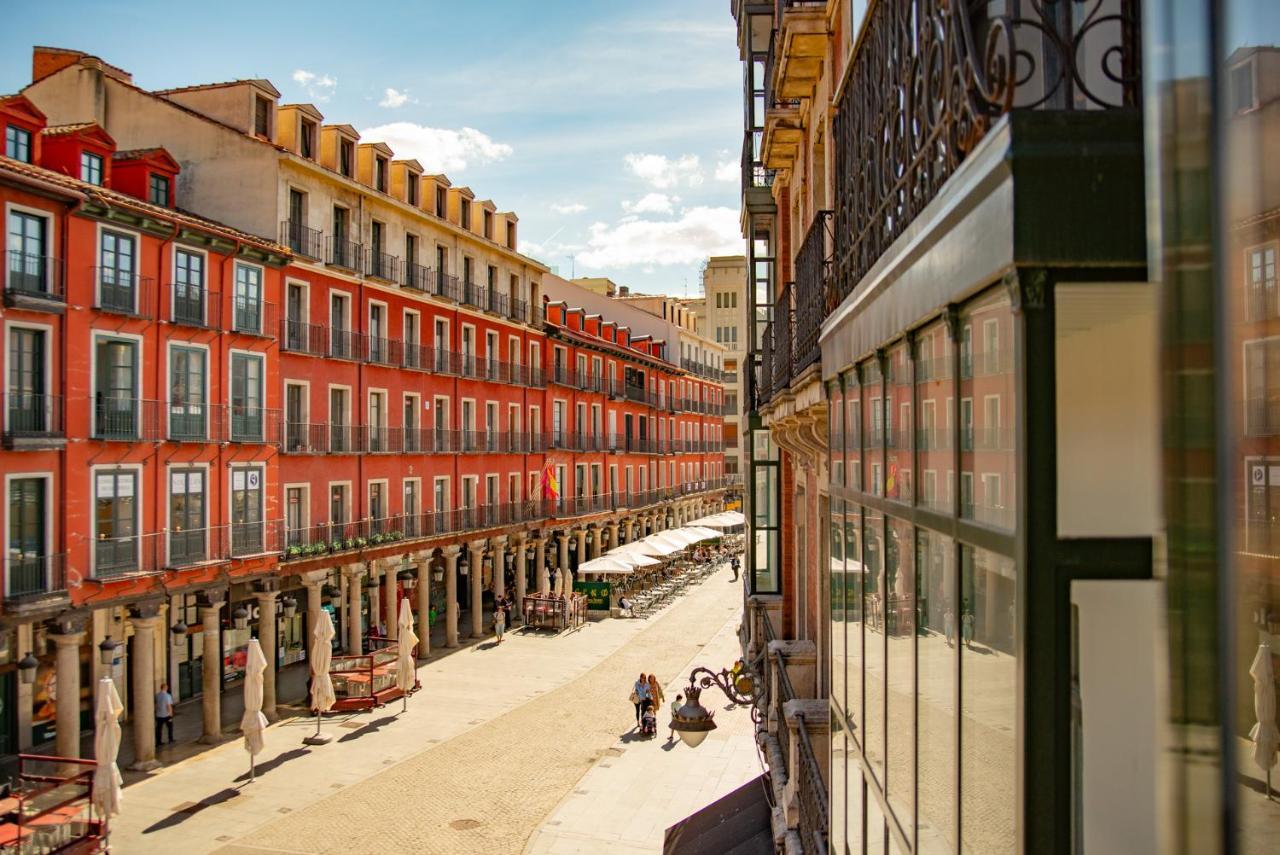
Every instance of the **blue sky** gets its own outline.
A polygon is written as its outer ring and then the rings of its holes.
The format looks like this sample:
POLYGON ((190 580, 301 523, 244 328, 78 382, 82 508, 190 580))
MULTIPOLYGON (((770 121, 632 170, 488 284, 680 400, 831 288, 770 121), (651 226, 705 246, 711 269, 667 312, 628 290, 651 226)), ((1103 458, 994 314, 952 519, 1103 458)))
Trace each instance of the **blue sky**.
POLYGON ((521 248, 567 275, 602 275, 651 293, 700 293, 699 265, 708 254, 740 253, 738 167, 742 136, 741 76, 728 0, 655 0, 642 4, 587 0, 419 0, 415 2, 223 2, 211 5, 134 0, 114 2, 67 1, 10 7, 0 39, 0 92, 16 91, 29 81, 31 45, 44 44, 85 50, 131 72, 139 86, 154 89, 248 77, 267 77, 282 91, 284 102, 312 101, 330 122, 346 123, 390 144, 399 157, 415 157, 520 217, 521 248))

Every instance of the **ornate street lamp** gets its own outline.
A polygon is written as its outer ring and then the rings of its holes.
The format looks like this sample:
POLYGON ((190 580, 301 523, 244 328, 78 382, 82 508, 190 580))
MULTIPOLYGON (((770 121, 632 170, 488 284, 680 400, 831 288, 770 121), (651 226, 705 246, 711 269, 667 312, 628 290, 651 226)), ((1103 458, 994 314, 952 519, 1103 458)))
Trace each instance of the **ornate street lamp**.
POLYGON ((289 596, 283 596, 280 601, 281 612, 285 618, 292 618, 296 614, 298 606, 297 601, 293 598, 289 596))
POLYGON ((177 622, 169 628, 175 642, 179 641, 188 634, 189 628, 181 618, 177 622))
POLYGON ((408 566, 406 566, 398 572, 396 577, 402 587, 406 591, 411 591, 416 588, 417 580, 417 574, 408 566))
POLYGON ((243 606, 239 606, 232 614, 234 628, 238 630, 243 630, 248 627, 249 617, 249 611, 243 606))
POLYGON ((114 664, 115 651, 120 646, 120 642, 115 641, 108 634, 98 646, 101 665, 110 666, 114 664))
POLYGON ((33 685, 35 678, 37 669, 39 664, 32 652, 28 652, 17 664, 21 681, 25 685, 33 685))
POLYGON ((703 742, 709 732, 716 729, 713 714, 700 704, 701 690, 716 686, 735 704, 753 706, 753 716, 758 714, 755 705, 758 698, 754 679, 745 669, 735 672, 725 669, 717 673, 700 666, 691 671, 688 687, 684 691, 685 705, 673 713, 670 727, 688 747, 695 748, 703 742))

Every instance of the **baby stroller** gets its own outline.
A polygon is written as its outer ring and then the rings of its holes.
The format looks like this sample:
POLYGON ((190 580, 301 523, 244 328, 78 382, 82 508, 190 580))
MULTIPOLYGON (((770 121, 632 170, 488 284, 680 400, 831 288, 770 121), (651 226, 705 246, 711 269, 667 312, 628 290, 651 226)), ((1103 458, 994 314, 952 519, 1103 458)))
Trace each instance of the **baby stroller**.
POLYGON ((657 728, 657 722, 652 701, 645 699, 642 703, 642 707, 640 735, 645 736, 656 736, 657 728))

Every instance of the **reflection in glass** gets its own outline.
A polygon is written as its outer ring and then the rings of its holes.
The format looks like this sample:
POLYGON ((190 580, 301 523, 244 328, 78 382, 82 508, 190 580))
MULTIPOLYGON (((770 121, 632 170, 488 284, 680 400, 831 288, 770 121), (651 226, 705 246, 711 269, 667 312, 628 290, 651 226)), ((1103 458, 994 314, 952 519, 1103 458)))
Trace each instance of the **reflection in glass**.
POLYGON ((865 797, 866 811, 866 823, 865 830, 867 855, 882 855, 888 851, 888 835, 884 817, 877 799, 869 791, 865 797))
POLYGON ((865 625, 864 648, 864 708, 863 749, 873 775, 883 781, 885 728, 884 721, 885 653, 884 626, 885 622, 883 541, 882 530, 883 517, 879 512, 866 508, 864 512, 864 603, 865 625))
POLYGON ((863 477, 864 490, 873 495, 883 495, 884 481, 883 465, 884 461, 883 449, 885 438, 883 389, 880 367, 874 358, 863 363, 860 369, 863 384, 862 435, 864 448, 863 477))
MULTIPOLYGON (((846 669, 846 712, 856 728, 864 723, 862 686, 863 682, 863 654, 864 632, 863 622, 864 604, 864 582, 861 528, 861 514, 859 506, 848 504, 845 518, 845 557, 844 572, 846 629, 845 633, 846 669)), ((861 744, 865 738, 859 730, 850 734, 850 738, 861 744)))
POLYGON ((860 391, 856 370, 846 372, 843 379, 844 387, 845 471, 848 488, 861 491, 863 482, 861 459, 862 434, 860 391))
POLYGON ((1015 507, 1015 452, 1012 426, 1015 413, 1013 359, 1013 338, 1014 318, 1006 289, 996 288, 964 309, 960 317, 960 431, 961 453, 960 494, 961 516, 1004 529, 1013 528, 1015 507))
POLYGON ((954 853, 958 800, 956 785, 956 686, 957 676, 956 587, 953 540, 929 531, 920 531, 917 540, 917 677, 918 681, 917 714, 918 744, 917 758, 918 808, 917 851, 923 855, 954 853))
POLYGON ((910 503, 913 497, 913 479, 911 446, 913 418, 912 413, 913 390, 912 369, 908 347, 904 342, 890 349, 886 363, 888 371, 885 386, 884 427, 887 452, 885 472, 884 493, 888 498, 910 503))
POLYGON ((916 446, 918 450, 917 501, 922 507, 946 513, 953 509, 954 467, 952 412, 954 397, 952 370, 952 340, 945 324, 940 321, 922 331, 916 341, 916 364, 915 368, 917 403, 916 446))
POLYGON ((914 803, 914 704, 915 682, 914 668, 915 648, 914 594, 915 572, 913 526, 902 520, 891 518, 888 528, 886 550, 885 626, 888 683, 886 694, 887 768, 886 785, 889 806, 902 828, 906 829, 910 843, 914 803))
POLYGON ((830 738, 831 750, 830 773, 830 852, 844 854, 846 842, 845 830, 847 803, 846 798, 846 781, 850 759, 840 714, 832 714, 830 722, 830 738))
POLYGON ((828 401, 828 445, 830 473, 830 484, 835 487, 844 486, 845 459, 844 454, 844 409, 842 385, 838 379, 829 383, 827 387, 828 401))
POLYGON ((961 642, 961 832, 962 852, 985 855, 1000 855, 1017 851, 1016 826, 1016 662, 1014 650, 1015 570, 1013 561, 964 544, 961 550, 961 596, 959 629, 961 642))
POLYGON ((846 710, 845 685, 845 604, 846 592, 844 526, 844 502, 840 499, 831 499, 829 520, 830 558, 829 578, 830 590, 830 648, 832 652, 831 671, 832 676, 831 699, 840 710, 846 710))

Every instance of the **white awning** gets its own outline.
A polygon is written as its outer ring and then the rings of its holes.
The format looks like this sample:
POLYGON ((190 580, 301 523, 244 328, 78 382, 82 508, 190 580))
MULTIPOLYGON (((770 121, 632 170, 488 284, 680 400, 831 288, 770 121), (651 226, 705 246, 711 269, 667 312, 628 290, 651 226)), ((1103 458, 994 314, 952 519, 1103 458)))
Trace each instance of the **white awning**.
POLYGON ((741 512, 733 511, 727 511, 694 520, 689 525, 721 529, 739 526, 745 524, 745 517, 741 512))
POLYGON ((578 574, 627 575, 631 574, 634 566, 616 557, 606 555, 580 564, 577 570, 578 574))

